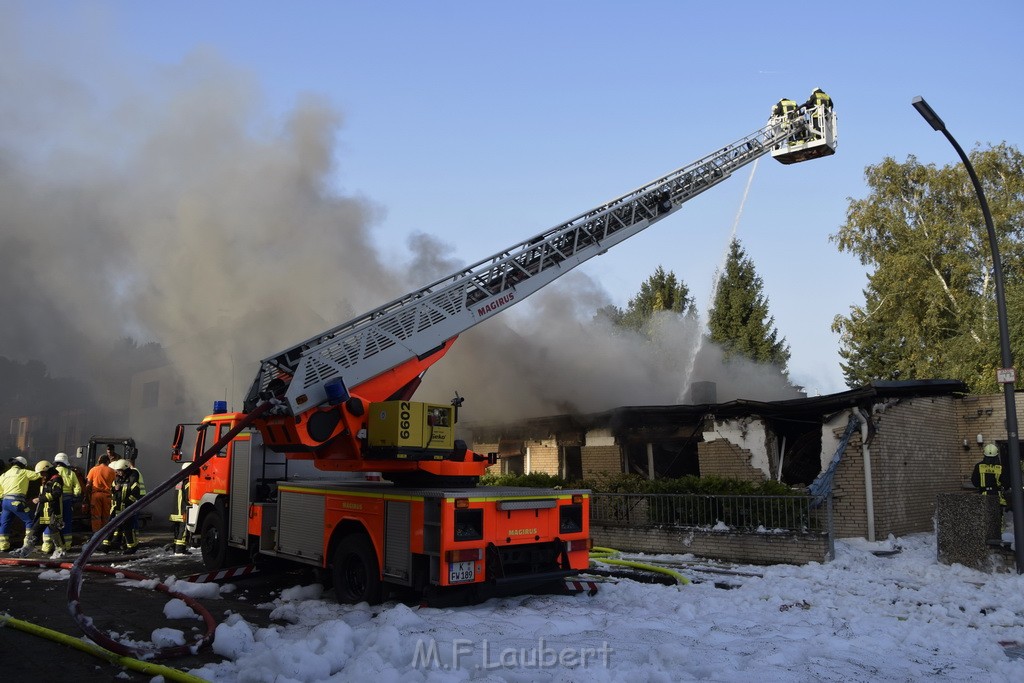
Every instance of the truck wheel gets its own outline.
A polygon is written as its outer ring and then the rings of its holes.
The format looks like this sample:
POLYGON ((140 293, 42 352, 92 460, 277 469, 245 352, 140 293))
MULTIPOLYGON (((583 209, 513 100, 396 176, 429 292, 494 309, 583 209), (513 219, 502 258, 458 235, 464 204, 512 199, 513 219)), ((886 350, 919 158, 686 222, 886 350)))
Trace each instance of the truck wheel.
POLYGON ((382 590, 379 565, 373 544, 365 534, 355 533, 343 537, 334 550, 332 561, 332 575, 337 601, 342 604, 353 604, 364 602, 371 604, 380 604, 382 590))
POLYGON ((208 571, 218 571, 226 566, 228 551, 226 521, 219 509, 213 509, 205 515, 200 529, 200 547, 204 565, 208 571))
POLYGON ((228 546, 228 539, 226 515, 221 507, 217 506, 205 515, 201 524, 199 543, 204 564, 208 571, 214 571, 227 567, 243 565, 250 562, 250 555, 244 550, 228 546))

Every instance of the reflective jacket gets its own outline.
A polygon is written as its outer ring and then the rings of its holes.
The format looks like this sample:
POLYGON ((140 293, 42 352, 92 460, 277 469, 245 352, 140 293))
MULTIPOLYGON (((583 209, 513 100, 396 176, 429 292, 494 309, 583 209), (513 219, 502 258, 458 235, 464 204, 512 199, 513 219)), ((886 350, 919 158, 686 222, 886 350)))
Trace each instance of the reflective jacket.
POLYGON ((140 496, 146 496, 146 487, 140 470, 139 470, 133 466, 129 468, 134 475, 138 482, 140 494, 140 496))
POLYGON ((72 468, 57 462, 56 467, 62 481, 63 486, 63 490, 66 495, 71 495, 77 498, 81 497, 82 493, 82 488, 76 472, 72 468))
MULTIPOLYGON (((113 515, 121 512, 141 497, 139 484, 137 478, 127 474, 122 476, 120 475, 115 479, 112 489, 111 511, 113 515)), ((130 472, 130 470, 121 470, 125 472, 130 472)))
POLYGON ((23 496, 27 493, 30 482, 38 480, 42 477, 40 474, 24 468, 20 466, 13 466, 0 476, 0 490, 4 496, 12 496, 16 495, 23 496))
POLYGON ((1001 463, 998 457, 994 456, 985 458, 976 464, 972 472, 972 483, 983 495, 998 494, 1000 505, 1005 505, 1006 501, 1003 494, 1003 488, 1001 480, 1002 468, 1001 463))
POLYGON ((176 501, 176 505, 173 512, 169 517, 170 521, 184 523, 187 517, 187 511, 189 503, 188 499, 189 479, 187 478, 180 482, 176 486, 177 494, 176 501))
POLYGON ((39 498, 39 503, 36 510, 36 516, 37 520, 47 524, 62 521, 63 480, 58 472, 42 483, 39 498))

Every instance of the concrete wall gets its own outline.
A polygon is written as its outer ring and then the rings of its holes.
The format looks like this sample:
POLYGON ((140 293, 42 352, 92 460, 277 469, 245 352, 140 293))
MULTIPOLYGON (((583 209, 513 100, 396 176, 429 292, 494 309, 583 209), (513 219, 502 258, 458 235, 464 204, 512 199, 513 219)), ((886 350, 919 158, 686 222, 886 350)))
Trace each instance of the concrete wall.
POLYGON ((1003 515, 996 497, 965 492, 953 494, 940 494, 937 498, 937 522, 936 527, 938 560, 945 564, 958 564, 983 571, 1010 571, 1015 565, 1014 556, 1001 546, 1001 525, 1003 515))

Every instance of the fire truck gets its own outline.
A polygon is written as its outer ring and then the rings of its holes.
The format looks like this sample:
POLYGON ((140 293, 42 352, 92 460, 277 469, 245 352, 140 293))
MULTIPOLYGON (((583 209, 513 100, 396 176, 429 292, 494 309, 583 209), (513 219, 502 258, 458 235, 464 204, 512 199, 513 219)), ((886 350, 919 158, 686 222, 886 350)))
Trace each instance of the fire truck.
POLYGON ((177 425, 171 458, 181 462, 183 437, 195 426, 194 458, 176 477, 188 480, 186 526, 211 572, 266 556, 311 566, 332 582, 340 603, 378 602, 391 591, 406 590, 429 598, 458 592, 476 599, 502 594, 544 590, 589 567, 589 491, 475 486, 495 456, 475 453, 454 435, 462 399, 457 395, 448 405, 412 401, 425 372, 446 354, 463 331, 520 302, 574 268, 677 211, 685 202, 724 181, 735 171, 768 153, 786 165, 835 153, 837 120, 830 104, 774 113, 766 126, 698 160, 404 296, 263 359, 240 412, 228 412, 222 400, 200 423, 177 425))

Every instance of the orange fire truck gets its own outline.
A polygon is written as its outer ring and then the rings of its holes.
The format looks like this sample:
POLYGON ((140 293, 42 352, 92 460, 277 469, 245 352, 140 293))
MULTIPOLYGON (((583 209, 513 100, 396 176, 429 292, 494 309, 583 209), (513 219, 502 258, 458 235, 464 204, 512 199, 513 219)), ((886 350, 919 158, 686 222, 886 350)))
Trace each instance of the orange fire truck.
MULTIPOLYGON (((589 498, 586 490, 477 487, 476 482, 496 456, 473 453, 453 432, 462 400, 458 395, 447 405, 411 401, 427 369, 444 356, 461 332, 524 299, 577 266, 679 209, 686 201, 725 180, 734 171, 768 153, 786 164, 833 154, 836 146, 836 117, 821 105, 771 117, 768 125, 711 154, 431 284, 262 360, 241 412, 227 412, 223 401, 198 424, 193 462, 177 476, 188 479, 187 527, 211 572, 263 556, 289 560, 325 570, 341 602, 380 601, 386 590, 403 589, 430 597, 462 592, 474 597, 546 589, 589 567, 589 498)), ((172 457, 179 461, 187 425, 180 424, 175 433, 172 457)))

